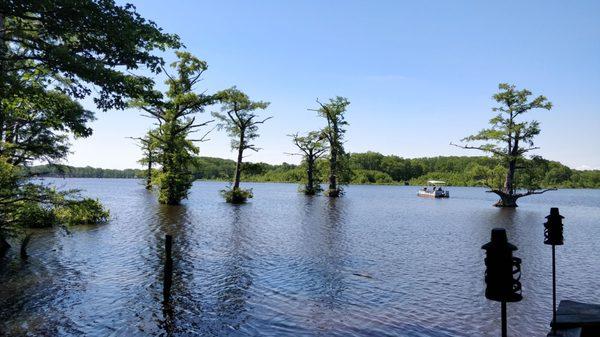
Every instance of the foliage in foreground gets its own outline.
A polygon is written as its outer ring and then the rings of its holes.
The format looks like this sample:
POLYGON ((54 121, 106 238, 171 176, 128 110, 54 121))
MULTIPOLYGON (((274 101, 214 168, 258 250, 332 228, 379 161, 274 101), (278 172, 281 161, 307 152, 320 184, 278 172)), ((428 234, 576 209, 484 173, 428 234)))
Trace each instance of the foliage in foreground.
POLYGON ((127 100, 133 97, 151 99, 156 97, 151 88, 154 80, 135 70, 142 68, 152 73, 158 73, 164 60, 153 52, 181 46, 178 36, 163 33, 160 28, 137 13, 133 4, 118 5, 114 0, 46 0, 34 1, 8 0, 0 2, 0 256, 8 247, 7 238, 17 236, 32 227, 44 227, 63 222, 74 224, 104 220, 108 215, 96 201, 83 199, 74 191, 58 191, 52 187, 33 180, 29 167, 36 162, 59 163, 69 154, 70 138, 89 137, 93 133, 89 123, 94 120, 94 112, 85 109, 77 100, 92 97, 97 108, 103 110, 124 108, 127 100))

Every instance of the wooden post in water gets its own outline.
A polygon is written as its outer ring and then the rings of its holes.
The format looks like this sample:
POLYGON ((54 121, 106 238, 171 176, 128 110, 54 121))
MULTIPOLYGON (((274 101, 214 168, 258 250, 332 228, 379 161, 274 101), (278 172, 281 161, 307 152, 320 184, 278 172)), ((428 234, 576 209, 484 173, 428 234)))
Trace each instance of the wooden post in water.
POLYGON ((163 289, 163 298, 165 303, 169 301, 172 282, 173 267, 172 254, 172 235, 165 235, 165 255, 164 266, 163 289))
POLYGON ((28 234, 23 240, 20 247, 20 255, 21 259, 25 260, 28 258, 27 251, 27 246, 31 238, 31 234, 28 234))

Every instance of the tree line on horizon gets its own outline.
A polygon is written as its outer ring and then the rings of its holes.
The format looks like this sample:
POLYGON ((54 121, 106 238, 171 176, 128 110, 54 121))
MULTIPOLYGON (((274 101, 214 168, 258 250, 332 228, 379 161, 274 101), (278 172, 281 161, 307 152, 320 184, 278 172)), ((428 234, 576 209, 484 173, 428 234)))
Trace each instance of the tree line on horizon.
MULTIPOLYGON (((492 172, 497 171, 497 179, 501 181, 503 168, 495 158, 480 156, 476 157, 466 156, 446 156, 415 158, 404 158, 394 155, 385 155, 371 151, 363 153, 349 153, 350 175, 349 184, 397 184, 422 185, 428 180, 444 180, 451 186, 485 186, 485 180, 490 178, 492 172)), ((572 169, 556 161, 543 161, 537 158, 535 162, 531 159, 529 168, 537 168, 526 175, 528 180, 532 175, 541 188, 600 188, 600 170, 580 170, 572 169)), ((242 165, 245 182, 280 182, 304 184, 307 180, 306 173, 308 163, 294 164, 285 163, 277 164, 246 162, 242 165)), ((146 178, 146 171, 142 169, 108 169, 85 167, 37 165, 29 168, 32 175, 42 177, 97 178, 146 178)), ((195 180, 204 180, 227 181, 233 179, 236 165, 234 160, 211 157, 196 156, 190 171, 195 180)), ((325 174, 327 163, 323 158, 316 162, 314 180, 319 184, 326 182, 327 178, 325 174)))

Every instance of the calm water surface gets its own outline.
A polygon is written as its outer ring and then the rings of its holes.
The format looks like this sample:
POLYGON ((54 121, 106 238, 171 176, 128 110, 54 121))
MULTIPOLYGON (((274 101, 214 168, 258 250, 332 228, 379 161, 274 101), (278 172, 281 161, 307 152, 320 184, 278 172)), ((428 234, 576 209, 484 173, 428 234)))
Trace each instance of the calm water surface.
POLYGON ((225 183, 195 182, 189 198, 181 207, 163 206, 135 180, 60 179, 50 180, 61 186, 84 189, 86 195, 99 198, 111 211, 112 219, 108 225, 72 229, 70 233, 60 230, 38 231, 32 239, 28 264, 11 255, 0 261, 0 335, 63 336, 146 336, 150 335, 267 336, 498 336, 500 304, 484 299, 482 244, 488 241, 492 227, 506 227, 510 241, 520 248, 515 254, 523 259, 523 301, 508 305, 510 336, 544 336, 551 316, 550 247, 543 244, 543 221, 551 206, 559 207, 565 218, 565 245, 557 248, 558 298, 600 303, 600 190, 563 190, 523 199, 516 211, 491 207, 496 198, 478 188, 451 188, 450 200, 418 199, 416 187, 382 186, 350 186, 341 200, 299 195, 295 184, 245 184, 254 189, 255 197, 248 205, 234 206, 224 203, 218 193, 225 183), (162 307, 162 259, 165 233, 174 235, 174 281, 172 308, 162 307))

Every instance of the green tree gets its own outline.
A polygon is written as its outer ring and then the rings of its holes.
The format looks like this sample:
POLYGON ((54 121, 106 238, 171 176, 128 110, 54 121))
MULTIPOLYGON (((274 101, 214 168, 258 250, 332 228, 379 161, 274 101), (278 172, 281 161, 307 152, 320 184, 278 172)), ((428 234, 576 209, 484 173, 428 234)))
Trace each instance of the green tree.
POLYGON ((178 61, 172 63, 171 67, 176 70, 177 76, 171 76, 166 69, 162 69, 167 77, 166 84, 168 89, 164 94, 156 92, 157 99, 139 99, 131 101, 131 106, 139 108, 157 120, 158 127, 147 135, 152 138, 159 155, 157 161, 161 166, 161 172, 158 176, 159 194, 159 202, 164 204, 177 205, 186 197, 194 179, 190 169, 194 163, 194 156, 199 151, 193 142, 204 140, 208 132, 198 139, 188 139, 189 135, 213 121, 197 123, 195 114, 204 112, 206 106, 213 103, 213 97, 202 93, 196 93, 194 88, 207 68, 207 63, 186 52, 176 51, 178 61))
POLYGON ((456 145, 462 148, 480 150, 491 154, 500 159, 506 168, 505 178, 502 185, 489 185, 491 192, 497 194, 501 199, 494 205, 500 207, 517 207, 517 199, 530 195, 543 193, 551 189, 541 190, 535 185, 526 185, 521 187, 525 190, 519 193, 519 188, 516 184, 515 173, 521 168, 525 158, 525 154, 539 148, 534 146, 533 138, 540 133, 539 121, 517 121, 519 116, 533 109, 543 109, 550 110, 553 106, 543 95, 530 100, 531 93, 528 89, 519 90, 513 85, 503 83, 499 85, 500 92, 493 96, 494 100, 501 104, 492 110, 499 113, 489 121, 491 128, 481 130, 479 133, 464 138, 465 145, 456 145), (472 142, 479 143, 479 145, 468 145, 472 142))
POLYGON ((368 170, 381 171, 382 167, 382 162, 385 157, 384 155, 373 151, 369 151, 365 153, 352 153, 350 160, 350 165, 352 169, 359 169, 368 170))
POLYGON ((322 103, 317 99, 320 108, 310 110, 315 111, 322 117, 326 119, 327 125, 321 132, 323 138, 327 140, 329 148, 329 175, 328 179, 329 183, 328 190, 324 193, 330 197, 338 197, 342 194, 338 179, 342 176, 345 169, 344 164, 347 164, 347 160, 343 144, 344 140, 345 128, 348 124, 344 117, 347 107, 350 103, 345 97, 337 96, 336 98, 330 99, 328 103, 322 103))
POLYGON ((152 190, 153 184, 153 165, 157 160, 158 156, 159 158, 158 145, 156 139, 156 135, 152 135, 153 131, 151 130, 143 137, 129 137, 132 139, 137 141, 139 146, 143 153, 143 157, 139 160, 139 164, 146 165, 145 176, 146 182, 144 187, 148 190, 152 190))
POLYGON ((104 109, 113 107, 124 108, 126 98, 150 93, 152 82, 150 78, 133 74, 132 71, 140 67, 144 67, 156 72, 163 63, 163 59, 152 53, 155 49, 176 48, 181 46, 177 36, 163 33, 154 23, 143 18, 135 10, 133 5, 118 6, 113 0, 5 0, 0 3, 0 84, 3 90, 2 96, 7 97, 7 93, 18 93, 22 90, 13 80, 12 74, 48 72, 55 78, 47 83, 57 86, 74 98, 82 98, 91 94, 94 88, 100 93, 94 99, 98 106, 104 109))
POLYGON ((57 90, 45 90, 45 79, 35 76, 22 76, 18 83, 22 89, 20 95, 0 97, 0 156, 5 158, 9 164, 20 166, 28 166, 33 160, 52 162, 62 159, 68 154, 69 146, 69 135, 76 137, 87 137, 91 135, 92 131, 88 123, 94 120, 94 114, 84 108, 78 103, 65 94, 57 90))
POLYGON ((316 161, 325 154, 328 149, 320 132, 313 131, 301 137, 298 133, 291 135, 289 135, 292 139, 293 144, 299 149, 300 153, 294 153, 291 155, 301 155, 303 158, 303 162, 306 166, 306 182, 303 191, 306 195, 313 195, 322 190, 321 189, 320 180, 315 178, 317 166, 316 165, 316 161))
POLYGON ((213 116, 218 120, 218 129, 225 129, 228 134, 232 139, 231 144, 232 149, 237 150, 237 159, 232 188, 223 192, 227 201, 234 203, 241 203, 245 202, 247 198, 252 196, 251 191, 240 189, 243 154, 245 150, 259 151, 259 149, 251 142, 259 136, 257 127, 273 117, 269 117, 262 119, 256 114, 256 110, 264 110, 269 106, 270 102, 256 101, 251 101, 247 95, 234 87, 216 93, 217 98, 222 105, 221 112, 213 112, 213 116))

